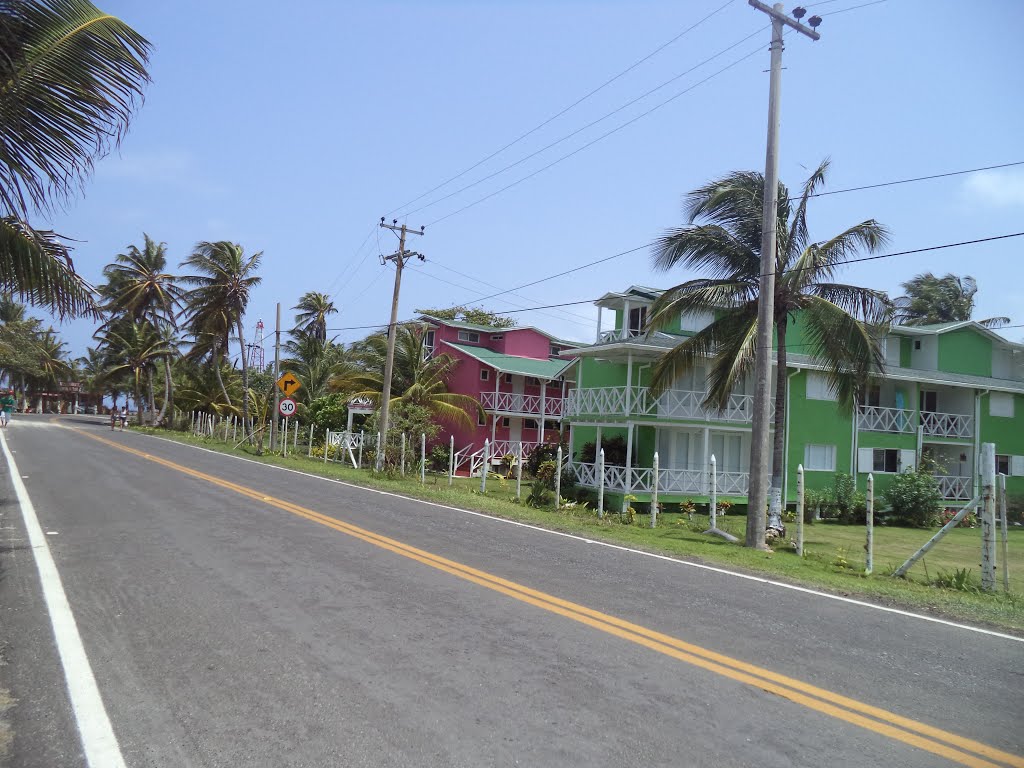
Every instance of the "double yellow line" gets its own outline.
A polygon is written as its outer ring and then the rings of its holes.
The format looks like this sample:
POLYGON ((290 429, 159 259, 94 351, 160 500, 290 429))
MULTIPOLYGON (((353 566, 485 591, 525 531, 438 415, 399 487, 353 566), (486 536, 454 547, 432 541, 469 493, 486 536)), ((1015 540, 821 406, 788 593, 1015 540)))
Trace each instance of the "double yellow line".
POLYGON ((813 710, 972 768, 1024 768, 1023 758, 984 744, 704 648, 575 603, 567 601, 367 530, 304 507, 78 429, 81 434, 114 448, 293 514, 459 578, 711 672, 774 694, 813 710))

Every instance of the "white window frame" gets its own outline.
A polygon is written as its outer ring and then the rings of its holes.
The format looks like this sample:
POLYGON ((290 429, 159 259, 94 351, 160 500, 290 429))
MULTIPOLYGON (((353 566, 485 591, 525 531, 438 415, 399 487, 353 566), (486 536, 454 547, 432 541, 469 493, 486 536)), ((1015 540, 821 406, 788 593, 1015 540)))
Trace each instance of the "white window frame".
POLYGON ((1007 454, 996 454, 995 458, 996 474, 1004 474, 1008 476, 1010 475, 1012 457, 1007 454), (1001 458, 1005 463, 1005 471, 1001 473, 999 466, 1001 458))
POLYGON ((813 471, 836 472, 836 445, 832 444, 805 444, 804 462, 803 466, 805 471, 813 471), (824 460, 816 465, 812 461, 812 449, 824 449, 824 460))
POLYGON ((680 331, 696 333, 712 324, 715 318, 713 311, 693 311, 680 314, 680 331))
POLYGON ((830 401, 834 402, 838 400, 838 394, 833 388, 823 372, 815 371, 808 371, 806 385, 806 399, 810 400, 825 401, 830 401))
POLYGON ((480 372, 480 381, 489 381, 489 376, 490 370, 485 367, 481 367, 480 372))
POLYGON ((503 340, 504 338, 504 334, 492 334, 489 338, 493 341, 503 340))
POLYGON ((458 340, 471 343, 479 343, 480 339, 479 333, 465 330, 458 330, 458 340))
POLYGON ((1014 396, 1012 393, 996 392, 989 393, 989 413, 991 417, 1014 418, 1015 412, 1014 396))

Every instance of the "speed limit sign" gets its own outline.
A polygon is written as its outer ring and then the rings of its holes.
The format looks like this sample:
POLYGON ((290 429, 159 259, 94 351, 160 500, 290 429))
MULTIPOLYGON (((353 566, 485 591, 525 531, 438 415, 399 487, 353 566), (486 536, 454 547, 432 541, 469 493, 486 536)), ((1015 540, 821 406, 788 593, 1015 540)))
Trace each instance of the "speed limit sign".
POLYGON ((278 410, 280 415, 287 418, 293 416, 296 412, 297 408, 296 401, 291 398, 284 398, 279 401, 278 410))

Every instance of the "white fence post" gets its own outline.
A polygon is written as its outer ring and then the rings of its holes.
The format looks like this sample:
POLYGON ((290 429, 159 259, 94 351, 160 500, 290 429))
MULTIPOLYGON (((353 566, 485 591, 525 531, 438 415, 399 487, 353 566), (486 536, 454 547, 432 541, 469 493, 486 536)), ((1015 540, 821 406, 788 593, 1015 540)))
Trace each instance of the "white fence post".
POLYGON ((489 461, 489 450, 490 446, 489 439, 485 438, 481 466, 481 492, 482 494, 486 492, 487 469, 487 465, 489 461))
POLYGON ((401 436, 400 461, 400 473, 404 478, 405 472, 406 448, 406 440, 407 442, 406 434, 403 432, 401 436))
POLYGON ((996 555, 995 536, 995 443, 983 443, 982 448, 982 497, 983 501, 981 525, 982 531, 982 568, 981 579, 983 591, 990 592, 994 590, 995 586, 996 555))
POLYGON ((420 451, 421 455, 420 468, 420 480, 421 484, 425 484, 425 433, 421 433, 421 446, 420 451))
POLYGON ((555 507, 557 511, 561 504, 561 499, 560 495, 561 487, 561 479, 563 452, 560 444, 556 453, 555 487, 555 507))
POLYGON ((382 453, 382 445, 381 432, 376 433, 376 456, 375 461, 377 465, 383 468, 384 464, 384 457, 382 453))
POLYGON ((363 448, 365 440, 365 433, 362 429, 360 433, 360 438, 358 446, 357 457, 357 468, 361 469, 362 458, 363 448))
POLYGON ((311 457, 314 426, 311 424, 310 426, 308 442, 308 449, 307 458, 311 457))
POLYGON ((658 507, 659 473, 659 455, 656 450, 653 455, 652 472, 650 527, 655 529, 657 524, 658 507))
POLYGON ((326 465, 330 444, 331 430, 327 429, 325 434, 324 455, 324 462, 326 465))
POLYGON ((453 482, 454 470, 454 435, 450 435, 450 442, 449 468, 448 475, 448 485, 452 486, 453 482))
POLYGON ((297 452, 297 442, 299 430, 299 423, 297 417, 294 423, 293 448, 293 452, 297 452))
POLYGON ((874 485, 873 474, 869 473, 867 480, 866 505, 866 553, 865 574, 870 575, 873 571, 873 539, 874 517, 874 485))
POLYGON ((238 417, 234 416, 232 419, 232 441, 233 443, 237 442, 237 435, 238 417))
POLYGON ((520 455, 517 460, 516 471, 516 498, 517 502, 521 502, 522 467, 523 463, 522 458, 522 451, 520 450, 520 455))
POLYGON ((599 453, 597 466, 598 482, 598 494, 597 511, 599 519, 604 517, 604 466, 605 458, 604 449, 602 448, 599 453))
POLYGON ((804 554, 804 526, 805 504, 805 477, 802 463, 797 467, 796 512, 796 523, 797 531, 796 550, 799 557, 803 558, 804 554))
POLYGON ((1002 567, 1004 591, 1009 591, 1008 554, 1008 530, 1006 486, 1006 475, 1000 474, 998 478, 999 484, 999 497, 1001 528, 1001 533, 1002 567))
POLYGON ((710 528, 713 529, 717 528, 717 471, 716 456, 712 454, 710 460, 710 489, 709 502, 710 528))

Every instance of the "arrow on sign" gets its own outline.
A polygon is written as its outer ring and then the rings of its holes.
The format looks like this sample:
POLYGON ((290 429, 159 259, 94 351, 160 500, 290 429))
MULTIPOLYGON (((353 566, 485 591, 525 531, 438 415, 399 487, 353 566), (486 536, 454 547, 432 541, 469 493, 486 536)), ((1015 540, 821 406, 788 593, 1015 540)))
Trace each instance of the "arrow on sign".
POLYGON ((301 388, 302 384, 292 373, 285 373, 277 380, 277 385, 284 394, 289 397, 301 388))

